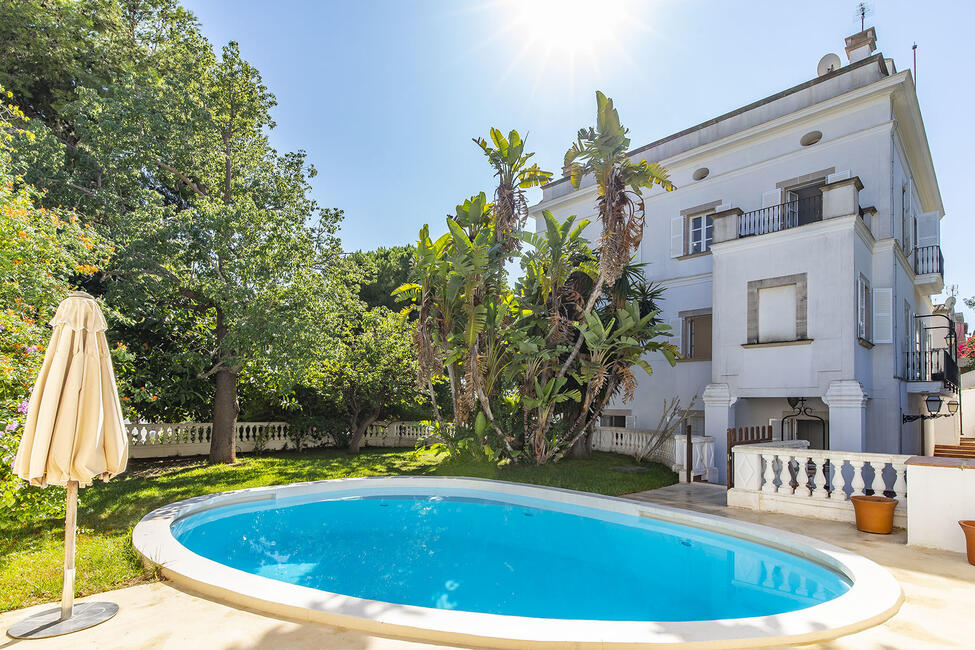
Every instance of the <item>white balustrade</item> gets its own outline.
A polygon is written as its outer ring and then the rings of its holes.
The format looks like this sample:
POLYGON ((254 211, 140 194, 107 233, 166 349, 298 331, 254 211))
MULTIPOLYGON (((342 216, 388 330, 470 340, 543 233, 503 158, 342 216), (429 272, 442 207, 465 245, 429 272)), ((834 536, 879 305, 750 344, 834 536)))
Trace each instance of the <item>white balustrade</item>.
MULTIPOLYGON (((129 454, 131 458, 150 458, 201 455, 208 454, 213 424, 192 422, 178 423, 146 423, 136 422, 128 425, 129 437, 129 454)), ((235 429, 237 451, 246 452, 294 448, 295 442, 289 437, 290 425, 285 422, 237 422, 235 429)), ((363 446, 382 447, 412 447, 433 436, 433 427, 419 422, 376 422, 367 429, 363 446)), ((335 446, 335 441, 329 435, 323 442, 328 446, 335 446)))
MULTIPOLYGON (((595 427, 591 440, 593 450, 636 456, 642 453, 657 437, 656 432, 622 427, 595 427)), ((650 460, 662 463, 678 473, 680 481, 686 481, 686 462, 687 454, 685 434, 673 434, 666 438, 651 456, 650 460)), ((715 464, 714 437, 694 435, 692 439, 692 476, 707 481, 715 480, 717 476, 717 468, 715 464)))
POLYGON ((867 494, 892 497, 899 500, 895 515, 895 525, 906 526, 907 491, 905 463, 909 456, 901 455, 804 449, 787 446, 781 441, 774 442, 736 446, 732 449, 734 468, 734 485, 728 492, 728 505, 762 511, 777 512, 844 521, 853 521, 853 511, 849 496, 867 494))

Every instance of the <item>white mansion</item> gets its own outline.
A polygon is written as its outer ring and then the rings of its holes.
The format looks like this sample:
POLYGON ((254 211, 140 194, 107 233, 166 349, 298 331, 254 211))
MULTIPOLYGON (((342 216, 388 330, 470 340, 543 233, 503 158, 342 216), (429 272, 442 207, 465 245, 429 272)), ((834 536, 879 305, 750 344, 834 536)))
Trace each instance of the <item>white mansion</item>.
MULTIPOLYGON (((657 357, 652 377, 640 372, 636 399, 604 411, 609 420, 647 429, 656 425, 665 399, 678 394, 685 405, 694 397, 692 427, 714 438, 716 459, 725 458, 728 427, 771 425, 775 437, 808 439, 812 448, 906 454, 930 453, 935 441, 957 441, 957 417, 905 422, 903 416, 927 413, 923 404, 926 394, 956 395, 959 374, 944 334, 964 326, 951 306, 931 303, 944 287, 939 223, 944 211, 911 74, 876 52, 874 28, 846 38, 847 66, 833 54, 823 58, 817 78, 631 151, 631 157, 665 165, 678 189, 668 193, 655 189, 646 200, 646 230, 639 254, 648 279, 664 286, 663 316, 673 327, 683 357, 673 369, 657 357)), ((594 219, 589 235, 598 235, 592 178, 575 191, 564 177, 545 186, 541 202, 531 208, 534 217, 549 209, 560 219, 574 214, 594 219)), ((722 483, 725 463, 717 462, 722 483)))

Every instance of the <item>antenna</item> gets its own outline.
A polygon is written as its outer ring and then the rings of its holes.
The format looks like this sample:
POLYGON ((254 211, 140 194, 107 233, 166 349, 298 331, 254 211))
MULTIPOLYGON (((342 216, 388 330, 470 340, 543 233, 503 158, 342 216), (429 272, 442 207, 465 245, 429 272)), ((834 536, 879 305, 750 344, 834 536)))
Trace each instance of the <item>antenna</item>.
POLYGON ((865 2, 859 2, 857 4, 856 15, 855 13, 856 19, 859 19, 861 23, 861 31, 865 30, 865 18, 868 16, 873 14, 872 6, 865 2))
POLYGON ((916 58, 917 44, 915 40, 912 47, 913 57, 913 66, 912 73, 914 78, 915 90, 917 86, 916 63, 916 58))

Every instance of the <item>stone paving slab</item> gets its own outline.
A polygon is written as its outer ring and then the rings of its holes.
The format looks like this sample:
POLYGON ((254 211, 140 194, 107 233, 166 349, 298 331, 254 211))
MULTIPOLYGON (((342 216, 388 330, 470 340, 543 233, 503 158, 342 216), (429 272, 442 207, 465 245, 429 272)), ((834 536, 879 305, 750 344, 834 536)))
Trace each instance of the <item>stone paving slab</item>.
MULTIPOLYGON (((975 570, 961 554, 907 548, 904 530, 885 537, 857 532, 851 524, 726 508, 724 488, 705 484, 681 484, 628 496, 637 500, 690 509, 766 525, 816 537, 861 554, 888 568, 905 589, 906 601, 898 614, 880 626, 818 646, 825 649, 884 650, 888 649, 971 648, 975 621, 975 570)), ((0 638, 0 650, 107 650, 136 648, 175 650, 217 649, 226 650, 312 648, 330 650, 434 649, 448 647, 366 635, 347 629, 284 620, 220 604, 164 583, 152 583, 121 589, 81 600, 112 600, 120 605, 119 614, 108 622, 73 635, 42 641, 16 641, 7 637, 0 638)), ((2 632, 25 615, 53 606, 48 604, 0 615, 0 628, 2 632)))

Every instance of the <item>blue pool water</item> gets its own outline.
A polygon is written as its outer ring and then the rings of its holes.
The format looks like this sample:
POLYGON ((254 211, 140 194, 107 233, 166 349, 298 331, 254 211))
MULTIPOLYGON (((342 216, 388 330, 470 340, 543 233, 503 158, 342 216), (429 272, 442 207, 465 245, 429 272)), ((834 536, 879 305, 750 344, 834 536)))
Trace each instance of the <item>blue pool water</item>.
POLYGON ((417 606, 519 616, 564 619, 668 621, 703 620, 769 615, 808 607, 838 597, 851 587, 844 577, 816 563, 759 544, 708 531, 662 521, 522 497, 514 498, 482 490, 427 491, 422 495, 376 495, 360 489, 356 495, 329 493, 299 499, 256 502, 220 507, 181 519, 173 525, 173 534, 189 551, 239 570, 286 582, 356 597, 417 606))

